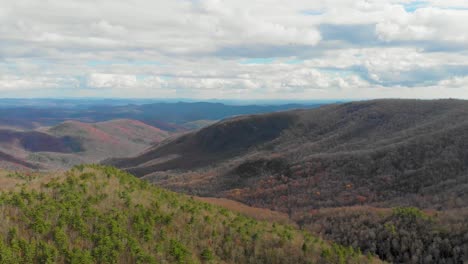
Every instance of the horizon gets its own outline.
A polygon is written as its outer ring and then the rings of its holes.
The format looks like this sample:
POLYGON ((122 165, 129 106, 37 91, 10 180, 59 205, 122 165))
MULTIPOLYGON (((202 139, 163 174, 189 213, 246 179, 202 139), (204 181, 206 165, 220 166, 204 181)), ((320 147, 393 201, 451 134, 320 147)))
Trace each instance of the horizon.
POLYGON ((164 103, 168 104, 187 103, 204 103, 221 104, 235 106, 252 106, 256 105, 260 106, 287 105, 302 105, 306 106, 311 105, 320 105, 340 103, 373 101, 384 100, 418 100, 425 101, 448 100, 455 100, 468 101, 468 99, 462 98, 455 98, 451 97, 443 98, 400 98, 396 97, 382 98, 361 98, 357 99, 347 98, 325 99, 228 99, 214 98, 208 99, 186 98, 135 98, 113 97, 45 97, 29 98, 25 97, 9 98, 0 98, 0 103, 9 103, 9 105, 0 105, 0 107, 7 107, 12 105, 17 106, 22 102, 29 102, 32 104, 24 106, 40 105, 42 103, 54 102, 58 104, 63 103, 70 103, 75 102, 81 104, 87 104, 91 105, 98 104, 107 104, 122 105, 126 104, 130 105, 134 104, 139 105, 164 103))
POLYGON ((323 2, 295 1, 286 6, 278 0, 256 3, 245 1, 198 0, 160 1, 138 0, 134 2, 101 0, 92 2, 56 1, 39 2, 27 0, 18 3, 4 1, 0 8, 0 89, 2 97, 115 98, 156 98, 160 99, 185 98, 192 100, 241 100, 247 98, 254 100, 338 100, 397 98, 431 99, 446 98, 468 99, 468 34, 463 28, 468 17, 468 4, 460 1, 378 0, 357 1, 337 0, 323 2))
POLYGON ((134 104, 138 105, 153 104, 179 104, 177 103, 193 104, 200 103, 221 104, 229 106, 255 106, 294 105, 304 106, 349 102, 350 100, 339 99, 319 100, 284 100, 279 99, 275 100, 262 99, 256 100, 251 100, 247 99, 243 100, 229 99, 211 99, 201 100, 186 98, 105 98, 91 97, 93 98, 0 98, 0 104, 3 103, 0 108, 17 107, 29 107, 33 106, 42 107, 40 106, 47 107, 53 104, 52 106, 64 106, 64 104, 71 104, 71 106, 86 105, 130 105, 134 104))

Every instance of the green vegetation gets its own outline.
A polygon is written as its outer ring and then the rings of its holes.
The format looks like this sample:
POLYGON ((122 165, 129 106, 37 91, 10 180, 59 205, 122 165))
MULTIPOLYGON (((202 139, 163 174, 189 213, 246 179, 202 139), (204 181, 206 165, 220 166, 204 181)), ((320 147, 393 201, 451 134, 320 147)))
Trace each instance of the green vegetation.
POLYGON ((468 108, 468 102, 459 100, 406 100, 390 99, 333 104, 310 110, 300 110, 234 118, 222 121, 192 133, 186 134, 160 145, 141 155, 127 159, 114 160, 112 164, 131 171, 169 189, 196 195, 226 198, 255 207, 265 208, 285 213, 302 227, 340 244, 349 246, 391 262, 402 263, 468 263, 468 108), (386 212, 381 216, 373 211, 386 212), (411 207, 391 209, 400 206, 411 207), (357 207, 359 212, 352 212, 357 207))
POLYGON ((417 221, 415 220, 420 219, 424 220, 428 219, 428 216, 424 214, 424 212, 417 208, 413 207, 398 207, 393 209, 393 216, 394 216, 401 219, 407 219, 413 221, 417 221))
MULTIPOLYGON (((25 182, 12 190, 0 193, 0 213, 3 219, 0 224, 0 263, 221 263, 357 263, 374 262, 377 260, 364 257, 350 247, 343 247, 335 244, 331 245, 307 233, 288 226, 256 221, 219 207, 196 201, 190 197, 157 188, 126 173, 114 168, 95 165, 75 167, 62 175, 54 177, 45 177, 43 182, 25 182)), ((15 176, 14 180, 21 181, 24 177, 15 176)))
POLYGON ((347 209, 343 208, 321 212, 304 220, 308 229, 321 234, 326 238, 337 242, 343 245, 348 245, 365 253, 375 254, 384 260, 394 263, 464 263, 468 257, 468 210, 459 210, 452 212, 439 212, 430 214, 413 207, 399 207, 392 209, 353 208, 347 209))

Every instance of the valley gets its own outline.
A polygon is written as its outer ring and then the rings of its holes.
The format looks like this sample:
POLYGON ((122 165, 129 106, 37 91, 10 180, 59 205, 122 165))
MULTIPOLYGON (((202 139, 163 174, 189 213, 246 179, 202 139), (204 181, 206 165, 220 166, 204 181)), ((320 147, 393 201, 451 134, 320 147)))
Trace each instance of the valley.
POLYGON ((468 0, 329 0, 325 1, 237 0, 94 0, 90 1, 62 0, 0 0, 0 264, 417 264, 468 264, 468 30, 468 0))
POLYGON ((297 104, 264 106, 250 105, 231 106, 218 103, 163 103, 137 104, 133 101, 99 100, 88 102, 81 100, 12 100, 0 99, 0 103, 5 103, 0 109, 0 162, 3 168, 15 170, 37 170, 66 169, 78 164, 97 163, 110 158, 131 157, 160 142, 171 137, 204 127, 215 122, 220 119, 247 113, 258 113, 303 107, 316 107, 318 104, 302 105, 297 104))
POLYGON ((139 121, 122 119, 95 123, 86 123, 75 121, 66 121, 58 125, 30 131, 6 130, 0 130, 0 151, 13 156, 9 159, 3 158, 4 168, 24 170, 39 169, 46 170, 68 168, 77 164, 90 163, 96 163, 111 157, 126 157, 139 153, 148 147, 161 141, 170 136, 170 132, 147 125, 139 121))
POLYGON ((321 233, 326 237, 377 255, 390 262, 414 262, 457 263, 468 257, 468 223, 463 215, 468 207, 468 130, 468 102, 460 100, 375 100, 322 106, 317 109, 288 111, 276 113, 235 117, 161 143, 132 158, 114 159, 106 162, 171 190, 195 195, 230 199, 256 207, 266 208, 284 213, 303 227, 321 233), (418 247, 403 246, 401 240, 418 239, 418 247), (368 245, 370 236, 377 241, 372 245, 368 245), (378 239, 372 234, 383 234, 378 239), (392 227, 388 231, 384 226, 392 227))
MULTIPOLYGON (((135 218, 137 213, 131 206, 145 210, 151 207, 154 189, 163 201, 158 206, 160 214, 146 217, 147 231, 130 228, 125 236, 136 244, 122 244, 117 251, 104 257, 123 263, 141 258, 148 262, 209 262, 205 258, 208 251, 190 242, 188 235, 196 235, 201 244, 214 246, 209 249, 211 262, 253 263, 258 260, 263 263, 377 263, 381 260, 392 263, 463 263, 468 257, 468 110, 468 102, 461 100, 404 100, 388 99, 297 107, 275 106, 275 110, 258 113, 254 106, 247 115, 243 106, 233 115, 232 105, 221 111, 218 104, 162 105, 158 112, 154 106, 112 106, 112 113, 104 118, 89 110, 89 119, 68 113, 66 120, 37 117, 29 129, 18 127, 0 129, 0 165, 5 171, 0 173, 2 193, 32 191, 31 195, 61 195, 53 186, 59 186, 73 192, 97 184, 103 185, 87 194, 89 201, 97 199, 122 208, 135 218), (244 227, 260 224, 264 241, 259 239, 257 231, 231 228, 230 220, 245 217, 244 227), (199 225, 215 224, 217 229, 207 233, 184 230, 192 225, 195 218, 205 219, 199 225), (282 226, 299 237, 281 234, 275 236, 275 226, 282 226), (158 222, 164 214, 172 219, 189 219, 165 223, 158 222), (229 246, 236 232, 241 232, 235 246, 229 246), (180 256, 172 251, 175 244, 183 249, 180 256), (170 238, 154 230, 165 227, 170 238), (150 248, 149 241, 159 241, 158 248, 150 248), (172 115, 165 112, 184 105, 172 115), (166 119, 156 119, 156 112, 165 115, 166 119), (277 253, 268 252, 267 247, 275 247, 277 253), (220 219, 218 214, 231 216, 220 219), (99 163, 106 165, 81 165, 99 163)), ((19 241, 28 241, 39 236, 58 263, 84 254, 92 262, 102 257, 98 251, 101 241, 75 233, 97 228, 97 222, 79 231, 71 222, 62 229, 70 241, 65 248, 57 247, 53 239, 48 238, 55 230, 38 233, 22 217, 19 228, 30 230, 18 236, 19 241)), ((15 257, 14 243, 8 240, 2 250, 15 257)), ((3 214, 10 214, 11 202, 3 202, 3 214)), ((77 215, 86 220, 85 208, 76 207, 77 215)), ((96 203, 94 208, 106 209, 105 205, 96 203)), ((129 218, 118 225, 135 221, 129 218)), ((8 237, 8 225, 2 232, 8 237)), ((127 215, 114 215, 124 220, 127 215)), ((99 221, 108 221, 100 214, 99 221)))

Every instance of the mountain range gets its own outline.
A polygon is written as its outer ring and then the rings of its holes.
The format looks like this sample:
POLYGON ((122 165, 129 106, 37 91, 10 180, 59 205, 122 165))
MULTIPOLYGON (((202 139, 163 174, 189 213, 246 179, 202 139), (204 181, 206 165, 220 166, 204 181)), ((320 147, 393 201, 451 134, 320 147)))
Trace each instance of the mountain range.
POLYGON ((466 207, 467 195, 459 190, 465 188, 468 163, 468 120, 468 103, 464 101, 448 100, 433 101, 385 100, 329 105, 309 110, 297 110, 260 115, 245 116, 228 119, 194 132, 164 142, 135 157, 111 161, 114 165, 124 168, 141 177, 150 178, 167 186, 179 189, 189 189, 197 193, 228 197, 252 204, 268 204, 283 211, 296 204, 302 209, 356 205, 364 203, 388 205, 406 203, 422 207, 447 208, 466 207), (176 176, 162 180, 158 177, 173 171, 176 176), (287 189, 280 189, 286 185, 294 188, 293 201, 287 189), (280 194, 287 195, 291 199, 284 203, 279 199, 280 194), (185 172, 197 174, 188 177, 185 172), (313 199, 301 200, 312 195, 313 199))
MULTIPOLYGON (((134 155, 172 135, 198 129, 213 123, 217 120, 241 114, 267 112, 300 107, 302 105, 280 105, 264 106, 250 105, 234 106, 217 103, 180 103, 125 104, 119 101, 97 101, 87 102, 79 101, 48 100, 30 101, 6 100, 7 104, 0 107, 0 161, 3 168, 14 169, 53 169, 68 168, 76 164, 91 163, 96 163, 108 158, 125 157, 134 155), (16 105, 25 102, 26 106, 16 105)), ((314 107, 314 105, 301 107, 314 107)))
POLYGON ((118 119, 129 119, 141 121, 149 125, 155 126, 164 130, 173 131, 178 131, 185 130, 182 124, 202 120, 218 120, 232 116, 248 114, 273 112, 298 108, 311 108, 319 106, 319 103, 309 104, 258 105, 228 105, 220 103, 195 102, 191 103, 184 102, 166 103, 136 104, 111 104, 99 101, 93 104, 87 103, 78 104, 77 102, 67 104, 60 104, 23 106, 19 105, 9 105, 0 108, 0 127, 24 129, 34 129, 43 126, 52 126, 57 125, 63 122, 72 120, 90 123, 108 121, 118 119))
POLYGON ((392 262, 404 262, 412 257, 420 262, 430 258, 437 262, 459 260, 462 252, 468 257, 468 223, 463 217, 453 220, 453 209, 461 215, 468 209, 468 102, 459 100, 376 100, 327 105, 316 109, 298 110, 230 118, 193 132, 164 141, 134 157, 105 161, 166 188, 195 195, 232 199, 253 206, 267 208, 286 213, 294 220, 304 226, 313 228, 317 222, 324 222, 321 230, 313 229, 332 239, 341 238, 339 242, 360 247, 392 262), (399 227, 402 216, 422 220, 416 224, 427 227, 418 233, 417 229, 402 233, 398 230, 379 240, 372 246, 362 244, 371 240, 368 231, 378 232, 372 227, 387 224, 399 227), (421 242, 420 250, 401 245, 399 239, 412 232, 421 242), (430 252, 431 247, 440 247, 440 243, 426 237, 431 237, 452 242, 445 245, 447 252, 430 252), (361 236, 355 241, 346 236, 345 230, 350 226, 361 231, 361 236), (345 222, 354 214, 359 216, 371 214, 367 220, 354 225, 345 222), (391 246, 384 243, 387 239, 399 241, 392 254, 391 246), (341 218, 341 228, 324 219, 337 219, 338 214, 341 218), (427 210, 422 212, 417 209, 400 212, 397 207, 415 207, 427 210), (423 222, 427 215, 436 218, 434 225, 423 222), (334 208, 341 208, 339 215, 334 208))
POLYGON ((85 123, 77 121, 67 121, 56 126, 30 131, 0 130, 0 151, 12 157, 2 159, 3 168, 18 169, 51 169, 64 168, 83 163, 95 163, 110 157, 123 157, 136 154, 148 147, 168 137, 170 133, 138 121, 122 119, 95 123, 85 123))
MULTIPOLYGON (((468 260, 468 130, 468 102, 461 100, 410 100, 388 99, 302 107, 297 105, 277 106, 230 106, 208 103, 188 103, 139 105, 73 106, 56 113, 49 107, 38 109, 24 108, 5 117, 20 121, 4 123, 0 133, 0 166, 5 169, 36 171, 59 171, 58 179, 78 173, 80 179, 87 180, 89 175, 122 175, 120 171, 109 167, 80 165, 63 174, 62 169, 78 164, 99 162, 118 167, 146 181, 167 189, 189 195, 194 199, 226 208, 259 220, 290 225, 293 231, 297 228, 335 243, 331 251, 321 248, 308 255, 309 243, 287 245, 298 263, 306 262, 305 255, 318 262, 345 263, 362 263, 361 252, 369 256, 366 261, 376 261, 372 255, 390 263, 462 263, 468 260), (296 252, 301 244, 303 253, 296 252)), ((23 187, 29 186, 36 177, 34 172, 0 172, 0 182, 11 189, 20 187, 10 182, 13 177, 25 180, 23 187)), ((240 245, 244 250, 238 257, 239 261, 247 255, 254 261, 261 256, 263 264, 271 261, 272 252, 262 255, 263 245, 252 252, 240 245)), ((162 261, 177 261, 170 249, 174 244, 164 242, 161 255, 150 255, 162 261)), ((185 248, 192 251, 191 259, 203 261, 203 250, 182 238, 185 248)), ((210 253, 218 260, 233 262, 233 255, 218 251, 210 253)), ((127 199, 120 189, 112 195, 108 203, 117 203, 114 195, 127 199)), ((87 181, 66 180, 82 186, 94 185, 87 181)), ((163 206, 181 205, 174 199, 168 199, 163 206)), ((246 238, 259 238, 251 231, 243 231, 246 238)), ((146 201, 146 197, 133 195, 131 200, 146 201)), ((49 172, 45 179, 53 178, 54 172, 49 172)), ((230 219, 223 219, 223 224, 229 224, 230 219)), ((284 262, 283 255, 274 255, 284 262)), ((189 208, 190 215, 198 213, 189 208)), ((132 181, 127 174, 124 181, 132 181)), ((198 239, 204 241, 206 233, 198 239)), ((217 245, 220 251, 227 249, 217 245)), ((227 241, 215 240, 221 244, 227 241)), ((151 233, 159 238, 165 237, 151 233)))

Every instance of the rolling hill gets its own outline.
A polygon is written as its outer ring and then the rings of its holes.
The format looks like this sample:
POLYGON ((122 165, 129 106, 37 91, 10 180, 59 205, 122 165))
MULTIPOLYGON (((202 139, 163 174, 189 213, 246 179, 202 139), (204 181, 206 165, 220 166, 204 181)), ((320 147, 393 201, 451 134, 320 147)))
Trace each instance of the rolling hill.
POLYGON ((16 173, 0 172, 0 209, 3 219, 0 225, 0 263, 7 263, 273 263, 381 263, 371 256, 366 257, 351 248, 328 243, 306 232, 285 225, 257 221, 217 206, 197 201, 191 197, 174 193, 158 188, 114 168, 94 165, 75 167, 69 171, 61 173, 16 173))
MULTIPOLYGON (((284 212, 303 226, 311 226, 311 216, 319 210, 348 207, 388 208, 413 206, 427 210, 436 210, 440 216, 454 209, 462 211, 468 207, 468 102, 459 100, 375 100, 323 106, 317 109, 291 111, 231 118, 160 144, 132 158, 115 159, 108 162, 155 183, 173 190, 199 195, 228 198, 250 205, 284 212)), ((468 233, 467 222, 457 219, 457 232, 451 232, 440 235, 441 239, 453 239, 458 243, 448 246, 451 253, 431 252, 426 256, 417 255, 415 250, 387 252, 388 245, 379 240, 375 247, 365 247, 358 242, 349 244, 368 250, 390 261, 400 261, 414 257, 416 262, 421 261, 426 257, 446 261, 458 261, 468 255, 468 236, 460 240, 450 237, 468 233)), ((346 236, 343 230, 335 226, 328 234, 330 238, 346 236)), ((421 243, 420 254, 428 252, 433 245, 432 240, 421 243)), ((377 225, 388 220, 374 220, 361 225, 362 230, 371 230, 368 225, 377 225)), ((427 229, 431 232, 450 226, 443 225, 427 229)), ((389 220, 389 224, 400 223, 400 220, 389 220)))
POLYGON ((47 130, 47 133, 57 137, 70 137, 76 139, 80 142, 83 149, 84 155, 95 161, 110 156, 130 156, 142 151, 142 149, 163 140, 169 136, 168 132, 135 120, 118 119, 110 121, 94 123, 86 123, 75 121, 68 121, 47 130))
MULTIPOLYGON (((468 159, 468 102, 452 100, 429 101, 395 100, 381 100, 324 106, 318 109, 289 111, 262 115, 244 116, 225 120, 195 132, 162 143, 133 158, 119 159, 110 162, 142 177, 152 177, 158 182, 158 172, 176 170, 181 174, 160 182, 168 186, 173 185, 183 189, 184 182, 177 177, 189 178, 183 171, 200 172, 195 178, 204 176, 206 181, 199 181, 199 188, 189 181, 186 187, 204 194, 227 196, 249 203, 262 203, 267 200, 283 211, 289 206, 279 200, 272 201, 278 194, 287 195, 287 189, 275 190, 283 186, 294 186, 294 195, 315 195, 313 200, 301 201, 299 196, 292 204, 300 204, 301 208, 316 208, 338 206, 359 205, 363 203, 398 204, 405 200, 410 205, 425 207, 454 208, 468 205, 463 202, 443 198, 438 202, 429 202, 449 190, 454 194, 459 194, 467 175, 468 159), (423 197, 427 203, 417 200, 418 196, 423 197), (234 197, 233 190, 241 194, 234 197)), ((468 201, 463 193, 459 200, 468 201)))
POLYGON ((87 123, 75 121, 68 121, 50 128, 42 128, 35 131, 0 130, 0 150, 3 154, 0 158, 3 163, 2 168, 33 169, 43 169, 66 168, 77 164, 98 162, 111 157, 124 157, 134 155, 150 146, 167 138, 170 133, 155 127, 147 125, 139 121, 119 119, 110 121, 95 123, 87 123))
POLYGON ((199 129, 215 122, 220 119, 243 114, 262 113, 302 107, 315 107, 319 104, 303 105, 296 104, 276 105, 227 105, 219 103, 186 103, 182 102, 174 103, 135 104, 141 101, 98 100, 94 101, 74 100, 25 100, 5 99, 0 107, 0 151, 4 154, 0 158, 0 167, 12 169, 42 169, 65 168, 78 164, 99 162, 104 159, 133 156, 155 143, 165 138, 170 134, 186 132, 199 129))
POLYGON ((37 164, 33 164, 25 161, 16 157, 10 155, 0 151, 0 167, 4 169, 14 170, 18 169, 23 170, 28 170, 37 169, 39 168, 37 164))
POLYGON ((219 120, 225 118, 239 115, 272 112, 300 108, 312 108, 321 105, 318 103, 307 105, 293 104, 277 105, 227 105, 219 103, 211 103, 203 102, 189 103, 185 102, 169 103, 134 104, 131 100, 126 104, 115 105, 110 102, 97 102, 78 101, 68 104, 57 104, 53 103, 44 105, 39 105, 33 104, 28 106, 14 105, 6 104, 4 107, 0 107, 0 128, 27 130, 33 130, 42 126, 55 126, 66 121, 72 120, 81 122, 92 123, 122 119, 129 119, 141 121, 145 123, 171 132, 188 130, 185 126, 189 128, 203 126, 203 120, 219 120))

